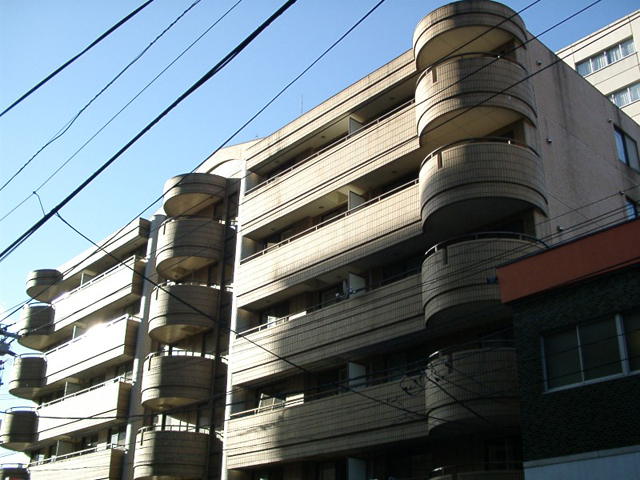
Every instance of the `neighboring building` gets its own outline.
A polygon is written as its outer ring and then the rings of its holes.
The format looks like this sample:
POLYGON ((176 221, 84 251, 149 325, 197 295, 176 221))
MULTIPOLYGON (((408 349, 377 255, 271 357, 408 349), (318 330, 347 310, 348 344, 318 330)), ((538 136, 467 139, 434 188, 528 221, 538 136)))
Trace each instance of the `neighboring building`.
MULTIPOLYGON (((35 408, 15 408, 5 414, 0 439, 4 448, 24 451, 32 458, 28 469, 31 480, 78 479, 219 478, 221 469, 221 435, 223 426, 228 340, 235 247, 239 179, 227 178, 240 165, 234 157, 239 147, 230 148, 209 159, 198 172, 174 177, 165 184, 163 210, 151 220, 138 219, 58 269, 32 271, 27 278, 27 294, 39 302, 27 305, 20 316, 20 345, 43 353, 15 357, 8 386, 11 394, 37 403, 35 408)), ((13 478, 21 478, 5 468, 13 478)))
POLYGON ((525 473, 527 480, 571 479, 640 478, 640 406, 637 400, 640 396, 640 240, 640 220, 633 221, 589 235, 499 268, 498 275, 502 299, 513 307, 518 374, 522 395, 521 399, 525 473))
POLYGON ((131 260, 148 279, 165 283, 159 288, 100 252, 67 271, 35 271, 28 284, 29 294, 56 307, 30 306, 24 316, 22 344, 46 352, 45 358, 21 357, 12 368, 13 394, 41 402, 38 412, 10 412, 0 433, 3 446, 32 453, 31 479, 50 479, 69 469, 75 478, 214 479, 220 475, 231 480, 349 480, 431 478, 523 479, 520 408, 510 308, 501 304, 494 266, 625 219, 638 206, 640 174, 635 168, 640 127, 537 41, 531 41, 522 21, 510 8, 490 1, 476 0, 447 5, 426 16, 415 29, 412 49, 264 139, 220 151, 195 173, 170 180, 165 187, 164 212, 150 223, 138 220, 134 243, 117 240, 118 258, 138 252, 146 261, 131 260), (83 350, 82 330, 126 314, 113 347, 100 342, 83 350), (239 175, 222 172, 225 165, 242 170, 239 175), (116 304, 122 290, 135 292, 116 304), (70 413, 84 419, 59 421, 70 413))
POLYGON ((638 51, 640 44, 640 9, 595 32, 557 52, 557 55, 573 68, 639 124, 640 122, 640 63, 638 51))

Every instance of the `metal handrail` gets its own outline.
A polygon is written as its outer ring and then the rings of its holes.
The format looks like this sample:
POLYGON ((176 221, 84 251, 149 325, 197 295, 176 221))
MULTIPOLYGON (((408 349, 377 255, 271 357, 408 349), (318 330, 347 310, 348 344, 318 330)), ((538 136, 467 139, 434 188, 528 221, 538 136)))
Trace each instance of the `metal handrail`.
POLYGON ((66 299, 77 292, 82 290, 101 280, 115 272, 117 270, 124 268, 129 268, 129 263, 135 263, 140 257, 134 255, 121 262, 97 276, 93 278, 89 281, 80 285, 74 289, 70 291, 55 299, 53 302, 54 305, 66 299))
POLYGON ((347 217, 348 216, 369 206, 379 202, 408 188, 419 183, 419 179, 416 179, 393 189, 383 194, 342 213, 320 223, 310 228, 291 236, 286 239, 267 248, 242 259, 240 262, 242 264, 248 261, 263 255, 295 240, 314 232, 332 223, 347 217))
POLYGON ((496 339, 492 340, 484 340, 478 341, 484 344, 489 344, 493 343, 498 344, 502 344, 501 346, 495 347, 471 346, 471 345, 455 347, 451 347, 446 349, 438 350, 430 354, 427 361, 427 365, 433 362, 438 358, 462 352, 482 351, 488 348, 492 350, 503 348, 513 349, 515 346, 515 340, 511 339, 496 339))
MULTIPOLYGON (((266 329, 271 328, 276 325, 298 319, 335 303, 335 299, 316 304, 299 311, 275 319, 271 321, 243 331, 236 334, 236 338, 242 337, 266 329)), ((339 300, 349 300, 349 297, 358 293, 366 292, 370 292, 389 285, 392 283, 403 280, 409 276, 419 274, 421 269, 416 268, 392 277, 387 278, 382 281, 363 288, 357 289, 350 291, 348 295, 341 296, 339 300)))
POLYGON ((43 408, 68 400, 71 398, 90 392, 114 383, 124 383, 132 385, 133 381, 126 376, 126 374, 124 375, 118 376, 101 383, 78 391, 48 402, 40 404, 36 409, 36 412, 43 408))
POLYGON ((163 425, 148 425, 140 428, 137 433, 139 434, 147 432, 156 431, 168 431, 189 432, 209 434, 209 427, 201 427, 193 425, 163 425))
POLYGON ((152 358, 157 357, 183 356, 192 357, 204 358, 208 359, 215 360, 215 355, 206 353, 190 351, 182 350, 175 350, 170 352, 166 351, 153 352, 149 354, 145 357, 145 361, 152 358))
MULTIPOLYGON (((45 357, 71 345, 78 342, 86 339, 92 337, 90 329, 88 332, 84 334, 70 340, 49 351, 44 354, 45 357)), ((106 328, 110 327, 119 322, 130 319, 140 321, 137 317, 127 314, 125 314, 105 324, 102 328, 106 328)))
POLYGON ((425 253, 424 258, 425 259, 429 257, 433 254, 442 249, 458 243, 473 240, 488 239, 507 238, 523 240, 527 240, 533 243, 541 243, 545 248, 549 248, 549 245, 544 241, 530 235, 515 232, 495 231, 487 231, 459 236, 442 242, 432 247, 425 253))
MULTIPOLYGON (((183 281, 167 280, 163 282, 156 284, 153 291, 164 288, 162 287, 167 287, 183 285, 190 286, 197 286, 209 288, 214 289, 220 291, 220 285, 216 284, 211 284, 211 285, 204 283, 196 281, 183 281)), ((231 291, 230 287, 226 286, 224 291, 231 291)))
POLYGON ((117 450, 123 450, 126 448, 122 445, 109 443, 105 445, 101 445, 82 450, 61 455, 55 455, 49 458, 39 461, 30 462, 29 467, 33 466, 37 466, 64 460, 71 458, 101 451, 114 449, 117 450))
POLYGON ((14 358, 14 359, 33 358, 45 358, 45 354, 43 353, 23 353, 25 354, 20 354, 15 357, 14 358))
POLYGON ((37 407, 25 406, 15 406, 9 408, 5 410, 5 414, 9 413, 10 414, 14 412, 35 412, 36 408, 37 407))
POLYGON ((421 168, 430 160, 439 154, 448 149, 463 145, 488 143, 491 144, 502 143, 510 145, 514 145, 521 148, 527 149, 534 153, 539 158, 538 152, 532 147, 518 140, 504 137, 497 137, 490 136, 486 137, 470 137, 458 140, 439 147, 426 156, 424 160, 421 163, 421 168))
POLYGON ((379 117, 375 120, 365 125, 356 131, 346 136, 339 139, 311 155, 301 160, 300 161, 257 185, 247 190, 244 194, 247 195, 259 189, 292 171, 305 164, 329 150, 334 148, 338 145, 360 134, 383 121, 388 119, 407 107, 415 103, 415 99, 412 99, 379 117))

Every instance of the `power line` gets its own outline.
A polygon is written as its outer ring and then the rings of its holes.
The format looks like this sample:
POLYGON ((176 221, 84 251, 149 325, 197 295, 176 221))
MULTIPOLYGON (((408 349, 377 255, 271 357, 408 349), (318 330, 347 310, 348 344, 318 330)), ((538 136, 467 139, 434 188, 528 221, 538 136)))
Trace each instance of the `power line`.
POLYGON ((73 57, 37 84, 15 101, 8 107, 0 113, 0 117, 1 117, 16 106, 68 66, 112 33, 155 0, 148 0, 125 17, 92 42, 92 43, 79 53, 73 57))
POLYGON ((225 67, 274 21, 294 4, 298 0, 288 0, 283 5, 244 40, 186 91, 168 107, 153 120, 131 140, 97 170, 46 215, 32 226, 0 253, 0 262, 47 222, 52 217, 132 146, 165 116, 189 96, 225 67))

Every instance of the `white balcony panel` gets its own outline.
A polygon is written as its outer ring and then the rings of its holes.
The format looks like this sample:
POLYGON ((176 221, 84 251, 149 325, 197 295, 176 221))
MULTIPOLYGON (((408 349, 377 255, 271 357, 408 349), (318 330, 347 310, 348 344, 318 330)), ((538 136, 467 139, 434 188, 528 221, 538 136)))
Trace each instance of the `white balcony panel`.
POLYGON ((90 376, 91 370, 97 368, 103 369, 108 366, 123 363, 133 358, 137 331, 140 322, 132 317, 125 316, 107 324, 94 327, 85 334, 51 351, 46 354, 46 386, 69 378, 90 376))
POLYGON ((340 188, 419 148, 419 142, 415 126, 415 106, 411 104, 379 122, 359 131, 351 138, 347 139, 290 171, 272 179, 247 193, 242 204, 243 234, 247 235, 271 221, 274 217, 284 215, 340 188))
POLYGON ((273 326, 249 333, 235 340, 233 350, 233 377, 235 385, 292 370, 291 364, 275 358, 270 352, 277 351, 279 355, 298 365, 307 365, 396 338, 421 331, 425 327, 421 301, 421 276, 417 274, 409 277, 310 313, 290 319, 284 319, 273 326), (256 343, 264 348, 256 348, 256 343))
POLYGON ((363 389, 356 393, 351 392, 289 407, 232 419, 226 431, 228 468, 235 468, 303 458, 323 454, 332 454, 351 449, 369 447, 426 436, 424 395, 408 396, 401 388, 397 381, 363 389))
POLYGON ((56 438, 73 433, 77 435, 88 429, 104 428, 117 423, 121 423, 123 419, 116 419, 115 416, 124 417, 128 414, 129 397, 132 385, 119 379, 115 379, 62 398, 48 404, 45 404, 37 409, 38 418, 38 441, 42 441, 56 438), (68 419, 63 418, 68 416, 84 418, 82 420, 68 419))
POLYGON ((140 298, 142 289, 142 279, 141 275, 144 271, 144 263, 135 257, 131 257, 121 265, 115 267, 65 295, 56 299, 54 303, 55 313, 55 331, 59 331, 75 323, 92 316, 103 315, 108 317, 109 313, 132 303, 140 298))
POLYGON ((29 465, 30 480, 60 480, 64 478, 71 478, 75 480, 120 480, 122 476, 122 468, 124 456, 124 448, 111 448, 100 450, 92 449, 88 451, 77 452, 29 465))
POLYGON ((238 269, 237 280, 234 286, 240 307, 281 290, 311 279, 420 234, 419 186, 415 184, 390 196, 351 211, 342 218, 320 227, 315 231, 300 237, 255 257, 245 260, 238 269))

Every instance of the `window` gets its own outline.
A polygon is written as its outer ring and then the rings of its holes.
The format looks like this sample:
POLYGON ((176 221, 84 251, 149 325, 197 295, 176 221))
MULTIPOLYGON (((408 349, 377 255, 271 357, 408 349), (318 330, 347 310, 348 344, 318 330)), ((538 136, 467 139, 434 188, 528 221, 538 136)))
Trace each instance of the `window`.
POLYGON ((618 44, 583 61, 576 64, 576 69, 581 76, 585 76, 603 68, 636 52, 633 39, 628 39, 618 44))
POLYGON ((640 164, 637 143, 623 131, 616 127, 614 131, 618 156, 619 160, 636 170, 640 170, 640 164))
POLYGON ((543 350, 546 386, 547 390, 572 385, 578 385, 605 378, 624 375, 640 370, 640 311, 577 326, 570 329, 545 335, 543 339, 543 350))
POLYGON ((109 443, 114 446, 125 446, 126 430, 126 425, 122 425, 116 428, 110 428, 108 434, 109 439, 109 443))
POLYGON ((640 207, 639 203, 628 197, 626 197, 626 207, 627 215, 628 219, 636 219, 640 218, 640 207))
POLYGON ((277 320, 288 316, 290 312, 289 301, 284 302, 269 308, 260 312, 260 325, 264 325, 267 324, 271 326, 278 324, 277 320))
POLYGON ((636 101, 640 100, 640 82, 630 85, 618 91, 612 93, 610 96, 611 101, 619 107, 623 107, 636 101))

